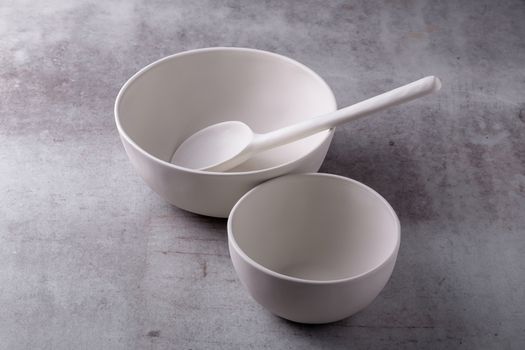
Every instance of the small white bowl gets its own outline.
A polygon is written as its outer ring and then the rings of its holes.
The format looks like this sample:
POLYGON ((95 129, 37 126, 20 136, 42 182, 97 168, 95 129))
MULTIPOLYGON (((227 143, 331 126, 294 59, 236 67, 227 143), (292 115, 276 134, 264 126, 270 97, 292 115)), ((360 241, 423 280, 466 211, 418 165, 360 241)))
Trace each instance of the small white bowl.
POLYGON ((366 307, 382 290, 392 273, 400 244, 400 224, 395 212, 385 199, 372 189, 354 180, 330 174, 300 174, 281 177, 259 185, 243 196, 232 210, 228 223, 229 250, 234 267, 242 283, 256 301, 273 313, 286 319, 303 323, 324 323, 333 322, 347 317, 366 307))
POLYGON ((115 105, 115 117, 118 130, 128 156, 137 171, 151 188, 168 201, 181 208, 195 213, 225 218, 239 198, 253 187, 269 179, 291 173, 314 172, 319 169, 328 149, 334 130, 328 130, 296 142, 262 153, 228 173, 207 172, 188 169, 169 163, 174 151, 185 139, 197 131, 209 125, 228 120, 238 120, 246 123, 256 132, 267 132, 321 114, 336 110, 335 98, 330 88, 314 71, 287 57, 259 50, 239 48, 207 48, 180 53, 164 58, 145 67, 128 80, 119 92, 115 105))

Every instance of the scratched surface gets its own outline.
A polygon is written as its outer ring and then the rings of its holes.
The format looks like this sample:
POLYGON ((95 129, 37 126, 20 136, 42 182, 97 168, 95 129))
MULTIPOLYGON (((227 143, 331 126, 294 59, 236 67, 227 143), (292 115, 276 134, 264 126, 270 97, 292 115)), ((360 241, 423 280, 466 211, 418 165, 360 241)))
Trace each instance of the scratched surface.
POLYGON ((525 349, 525 38, 525 3, 521 1, 245 1, 51 1, 12 1, 0 2, 0 349, 309 349, 456 348, 525 349), (312 67, 332 86, 342 106, 432 73, 441 77, 445 86, 440 94, 338 129, 322 170, 351 177, 370 185, 389 200, 402 219, 402 241, 397 266, 387 287, 369 308, 349 319, 325 326, 303 326, 274 317, 250 299, 236 278, 228 256, 224 220, 201 217, 171 207, 145 186, 128 163, 114 126, 112 110, 115 94, 127 78, 141 67, 166 55, 188 49, 218 45, 253 47, 283 53, 312 67))

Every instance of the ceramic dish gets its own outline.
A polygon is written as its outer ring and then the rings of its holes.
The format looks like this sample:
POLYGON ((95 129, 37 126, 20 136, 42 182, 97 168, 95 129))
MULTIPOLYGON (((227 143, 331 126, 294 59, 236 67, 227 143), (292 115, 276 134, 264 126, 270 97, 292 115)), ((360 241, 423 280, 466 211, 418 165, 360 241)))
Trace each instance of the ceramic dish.
POLYGON ((273 313, 289 320, 304 323, 324 323, 336 321, 352 315, 370 304, 386 284, 392 273, 400 244, 400 224, 395 212, 383 197, 370 188, 354 180, 329 174, 300 174, 281 177, 257 186, 241 198, 231 212, 228 223, 228 236, 231 259, 241 282, 256 301, 273 313))
POLYGON ((272 178, 291 173, 315 172, 321 166, 331 141, 334 130, 324 131, 299 141, 264 152, 227 173, 197 171, 170 164, 171 157, 180 143, 195 132, 209 125, 228 120, 239 120, 248 124, 253 130, 261 133, 276 129, 304 119, 336 110, 335 98, 327 84, 309 68, 287 57, 259 50, 240 48, 207 48, 175 54, 153 63, 138 72, 125 83, 117 97, 115 105, 116 124, 126 152, 135 169, 150 187, 161 196, 176 206, 195 213, 218 217, 226 217, 233 206, 242 195, 255 186, 272 178))

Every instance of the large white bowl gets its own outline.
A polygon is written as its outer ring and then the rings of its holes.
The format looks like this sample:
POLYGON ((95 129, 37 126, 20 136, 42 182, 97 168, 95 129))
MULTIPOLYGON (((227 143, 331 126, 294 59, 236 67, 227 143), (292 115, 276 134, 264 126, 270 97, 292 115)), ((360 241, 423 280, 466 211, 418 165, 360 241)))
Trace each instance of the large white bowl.
POLYGON ((255 300, 275 314, 293 321, 305 323, 324 323, 336 321, 347 317, 366 307, 381 291, 390 277, 394 267, 400 243, 400 225, 396 214, 388 202, 372 189, 354 180, 329 174, 301 174, 281 177, 257 186, 240 199, 231 212, 228 223, 229 250, 234 267, 241 281, 255 300))
POLYGON ((256 132, 267 132, 298 121, 335 110, 336 106, 334 95, 326 83, 309 68, 287 57, 259 50, 240 48, 207 48, 180 53, 164 58, 145 67, 126 82, 117 96, 115 107, 116 124, 126 152, 136 170, 153 190, 175 206, 195 213, 218 217, 227 217, 230 210, 240 197, 253 187, 269 179, 290 173, 314 172, 319 169, 328 149, 334 130, 328 130, 296 142, 260 154, 244 164, 226 173, 196 171, 171 164, 170 159, 177 146, 195 132, 209 125, 228 120, 239 120, 245 122, 256 132))

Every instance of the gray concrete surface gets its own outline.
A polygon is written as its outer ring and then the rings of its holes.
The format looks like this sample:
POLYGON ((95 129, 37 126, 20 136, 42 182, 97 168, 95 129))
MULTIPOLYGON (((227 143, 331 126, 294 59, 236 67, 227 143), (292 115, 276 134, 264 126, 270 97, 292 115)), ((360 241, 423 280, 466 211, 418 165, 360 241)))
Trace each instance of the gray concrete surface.
POLYGON ((0 349, 376 349, 409 348, 525 349, 525 3, 521 1, 244 1, 50 1, 1 1, 0 7, 0 349), (370 185, 388 199, 401 217, 403 235, 398 263, 388 286, 371 306, 350 319, 324 326, 304 326, 274 317, 252 301, 237 280, 228 257, 224 220, 211 219, 184 212, 167 204, 143 184, 127 160, 114 126, 112 109, 117 90, 137 69, 163 56, 188 49, 218 45, 253 47, 289 55, 318 71, 333 88, 341 106, 432 73, 441 77, 445 86, 441 94, 339 129, 321 171, 348 176, 370 185))

